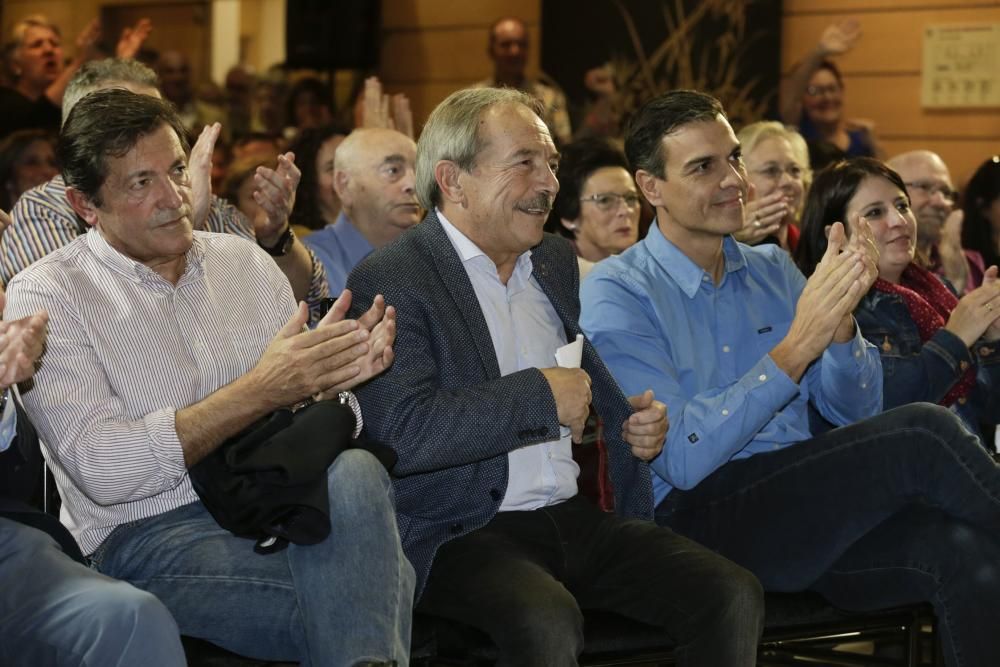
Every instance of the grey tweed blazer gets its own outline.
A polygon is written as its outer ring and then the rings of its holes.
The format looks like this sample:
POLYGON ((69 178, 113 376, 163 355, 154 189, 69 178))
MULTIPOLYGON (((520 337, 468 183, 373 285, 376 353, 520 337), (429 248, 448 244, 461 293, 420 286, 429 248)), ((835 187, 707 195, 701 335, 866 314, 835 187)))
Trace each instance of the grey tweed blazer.
MULTIPOLYGON (((357 317, 379 292, 397 309, 398 332, 393 366, 356 391, 362 406, 367 437, 395 449, 400 460, 393 470, 398 522, 404 550, 417 572, 419 595, 439 545, 486 524, 496 513, 507 489, 508 451, 555 437, 559 431, 556 404, 541 371, 528 369, 501 377, 489 330, 463 265, 434 211, 425 220, 364 260, 351 272, 347 285, 354 295, 351 317, 357 317)), ((621 437, 621 425, 633 410, 589 341, 585 342, 582 366, 592 378, 593 404, 605 422, 610 476, 619 515, 651 519, 653 507, 649 466, 634 457, 621 437)), ((573 249, 565 239, 548 234, 532 251, 533 274, 563 322, 568 341, 579 333, 579 274, 573 249)))

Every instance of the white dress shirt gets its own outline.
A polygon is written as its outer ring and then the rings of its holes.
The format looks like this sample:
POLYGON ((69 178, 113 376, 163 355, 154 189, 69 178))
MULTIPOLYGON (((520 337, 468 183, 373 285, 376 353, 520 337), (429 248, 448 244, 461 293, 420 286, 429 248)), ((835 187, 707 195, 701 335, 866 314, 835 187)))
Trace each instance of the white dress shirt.
MULTIPOLYGON (((496 265, 478 246, 460 231, 438 209, 437 216, 458 254, 472 284, 491 336, 501 374, 506 375, 528 368, 548 368, 556 365, 555 350, 567 343, 564 326, 541 287, 533 277, 530 250, 519 256, 512 275, 505 286, 500 280, 496 265)), ((572 456, 571 434, 568 428, 562 426, 559 438, 521 448, 508 453, 509 472, 507 489, 499 511, 531 510, 561 502, 576 495, 579 468, 572 456)))

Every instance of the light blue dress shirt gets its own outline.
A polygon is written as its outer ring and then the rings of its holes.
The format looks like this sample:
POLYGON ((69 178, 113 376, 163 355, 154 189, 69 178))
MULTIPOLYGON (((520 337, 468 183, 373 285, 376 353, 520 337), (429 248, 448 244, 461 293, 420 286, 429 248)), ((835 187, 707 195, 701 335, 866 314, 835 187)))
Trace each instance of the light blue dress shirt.
MULTIPOLYGON (((556 366, 555 351, 567 342, 563 324, 548 298, 532 275, 531 251, 527 251, 518 257, 513 273, 505 286, 500 280, 496 265, 479 247, 449 222, 441 212, 437 211, 438 218, 457 252, 471 282, 491 336, 501 374, 506 375, 529 368, 546 368, 556 366)), ((572 456, 571 432, 563 426, 558 439, 526 446, 508 453, 509 472, 507 489, 499 511, 532 510, 567 500, 576 495, 579 468, 572 456)))
POLYGON ((342 211, 335 223, 304 237, 301 241, 309 247, 320 260, 326 270, 330 296, 336 298, 344 289, 351 270, 375 249, 347 218, 342 211))
POLYGON ((16 435, 17 414, 16 409, 13 403, 15 399, 10 389, 3 390, 7 397, 0 420, 0 452, 7 450, 11 445, 16 435))
POLYGON ((838 426, 876 415, 882 408, 882 375, 878 351, 858 333, 847 343, 830 345, 796 385, 768 355, 788 332, 805 279, 784 250, 774 245, 749 247, 724 238, 725 271, 719 284, 663 236, 655 221, 645 239, 620 255, 598 263, 583 284, 581 325, 626 394, 635 395, 650 387, 667 406, 670 427, 663 451, 652 463, 655 502, 659 504, 673 488, 690 489, 729 460, 779 449, 810 438, 807 402, 811 402, 824 417, 838 426))

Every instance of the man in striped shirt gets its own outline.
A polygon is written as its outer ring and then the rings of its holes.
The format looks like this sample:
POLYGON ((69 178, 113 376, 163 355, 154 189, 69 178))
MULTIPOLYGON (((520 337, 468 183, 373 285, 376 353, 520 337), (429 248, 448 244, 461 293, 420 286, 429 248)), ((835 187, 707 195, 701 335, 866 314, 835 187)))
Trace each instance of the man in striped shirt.
MULTIPOLYGON (((291 186, 287 195, 282 194, 275 202, 263 202, 267 219, 250 221, 232 205, 210 193, 211 154, 221 128, 216 124, 205 128, 192 151, 190 163, 193 185, 193 211, 195 228, 233 234, 258 242, 268 252, 290 281, 297 299, 305 299, 310 308, 312 322, 318 320, 320 304, 329 295, 326 274, 322 264, 306 246, 296 240, 287 222, 300 172, 289 160, 282 162, 277 171, 264 168, 258 178, 289 179, 291 186)), ((66 186, 62 177, 58 176, 49 182, 25 192, 10 212, 14 223, 0 241, 0 279, 5 285, 17 273, 42 257, 67 244, 87 230, 86 224, 76 216, 66 197, 66 186)), ((87 94, 110 87, 124 88, 137 93, 160 97, 156 75, 151 69, 135 61, 112 58, 88 63, 71 80, 63 99, 63 118, 67 117, 74 105, 87 94)))
POLYGON ((58 149, 70 203, 92 229, 15 276, 9 285, 7 315, 48 311, 51 331, 32 389, 24 394, 25 407, 36 425, 64 502, 64 521, 99 571, 155 593, 173 614, 183 634, 206 638, 233 651, 266 660, 293 660, 313 665, 406 664, 414 578, 400 546, 387 473, 371 454, 354 449, 342 453, 328 470, 331 535, 315 546, 292 545, 276 554, 255 555, 253 541, 235 537, 217 525, 193 491, 187 470, 226 440, 272 411, 314 397, 337 397, 351 405, 360 431, 360 409, 349 390, 391 364, 396 318, 380 297, 358 320, 344 320, 349 295, 313 330, 303 330, 309 314, 301 302, 297 309, 288 282, 265 251, 234 235, 193 231, 191 186, 182 124, 170 105, 154 97, 113 88, 92 93, 78 103, 64 125, 58 149))

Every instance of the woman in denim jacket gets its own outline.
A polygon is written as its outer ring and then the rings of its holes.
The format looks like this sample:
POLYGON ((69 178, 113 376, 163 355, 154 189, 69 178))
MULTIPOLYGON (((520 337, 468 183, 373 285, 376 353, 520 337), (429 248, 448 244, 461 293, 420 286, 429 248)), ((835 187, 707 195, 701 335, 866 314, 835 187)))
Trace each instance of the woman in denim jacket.
POLYGON ((995 266, 987 269, 982 286, 958 299, 939 278, 913 261, 916 244, 916 223, 903 180, 882 162, 868 158, 857 158, 832 165, 815 176, 802 219, 802 237, 795 257, 805 275, 810 275, 825 251, 827 230, 836 221, 844 222, 850 235, 868 227, 879 252, 879 278, 854 312, 863 335, 879 349, 883 362, 884 409, 921 401, 937 403, 953 409, 974 433, 981 434, 981 426, 997 424, 1000 407, 1000 284, 995 266))

